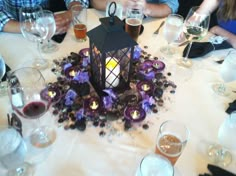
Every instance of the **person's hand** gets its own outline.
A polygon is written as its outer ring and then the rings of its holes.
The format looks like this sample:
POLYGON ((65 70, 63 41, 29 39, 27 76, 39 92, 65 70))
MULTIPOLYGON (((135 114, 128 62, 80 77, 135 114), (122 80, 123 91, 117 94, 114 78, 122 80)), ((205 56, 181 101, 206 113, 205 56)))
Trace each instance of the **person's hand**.
POLYGON ((70 11, 67 11, 63 13, 54 14, 54 16, 56 24, 56 34, 61 34, 67 32, 68 29, 72 20, 72 16, 70 11))

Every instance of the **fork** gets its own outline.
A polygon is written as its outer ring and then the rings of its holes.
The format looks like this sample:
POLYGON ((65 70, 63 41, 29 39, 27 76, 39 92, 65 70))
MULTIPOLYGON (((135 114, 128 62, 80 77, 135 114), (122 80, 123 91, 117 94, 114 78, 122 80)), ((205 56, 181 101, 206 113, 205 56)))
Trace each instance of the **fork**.
POLYGON ((165 21, 162 21, 161 23, 154 33, 154 34, 158 34, 159 32, 159 31, 163 25, 164 25, 165 21))

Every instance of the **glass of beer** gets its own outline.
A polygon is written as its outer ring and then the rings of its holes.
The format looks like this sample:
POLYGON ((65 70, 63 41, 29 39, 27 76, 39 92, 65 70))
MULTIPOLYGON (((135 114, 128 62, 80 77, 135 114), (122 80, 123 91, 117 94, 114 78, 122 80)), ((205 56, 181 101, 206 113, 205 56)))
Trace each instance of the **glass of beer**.
POLYGON ((125 27, 125 31, 133 38, 137 43, 138 37, 140 33, 143 17, 143 9, 140 7, 135 7, 135 8, 131 6, 132 7, 127 7, 126 12, 125 27))
POLYGON ((71 7, 72 13, 72 20, 74 31, 75 36, 76 40, 80 41, 81 42, 86 41, 87 25, 87 9, 81 5, 75 5, 71 7))
POLYGON ((165 157, 174 165, 180 156, 188 140, 189 136, 189 131, 186 127, 185 125, 180 122, 172 120, 170 120, 163 122, 161 125, 157 136, 156 147, 155 153, 161 155, 165 157))

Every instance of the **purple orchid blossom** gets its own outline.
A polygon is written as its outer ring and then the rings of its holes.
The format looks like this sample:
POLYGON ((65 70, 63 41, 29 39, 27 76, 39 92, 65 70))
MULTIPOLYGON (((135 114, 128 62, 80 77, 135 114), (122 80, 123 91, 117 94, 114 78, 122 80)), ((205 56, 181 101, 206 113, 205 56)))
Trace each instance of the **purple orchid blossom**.
POLYGON ((84 72, 81 71, 77 72, 77 73, 73 79, 74 80, 78 81, 80 83, 84 83, 89 81, 89 77, 88 72, 84 72))
POLYGON ((140 58, 141 54, 141 49, 142 51, 141 47, 137 46, 134 48, 134 60, 138 60, 140 58))
POLYGON ((70 63, 66 63, 68 64, 65 64, 63 68, 64 70, 64 71, 73 65, 70 63))
POLYGON ((84 118, 84 108, 79 109, 76 113, 76 115, 75 115, 77 120, 82 120, 80 119, 84 118))
POLYGON ((110 96, 113 100, 117 100, 117 96, 113 91, 112 89, 104 89, 103 91, 109 95, 107 96, 110 96))
POLYGON ((113 101, 111 96, 107 96, 103 97, 103 104, 105 109, 111 109, 112 107, 113 101))
POLYGON ((155 102, 155 101, 153 97, 152 96, 148 97, 150 96, 146 96, 142 101, 141 104, 142 102, 142 108, 146 111, 144 112, 149 112, 151 110, 151 106, 156 103, 155 102))
POLYGON ((89 63, 90 65, 90 57, 84 57, 83 60, 82 65, 83 67, 87 67, 88 65, 89 63))
POLYGON ((70 89, 71 90, 68 90, 65 96, 65 105, 67 106, 71 106, 74 102, 74 101, 77 96, 77 94, 74 90, 70 89))

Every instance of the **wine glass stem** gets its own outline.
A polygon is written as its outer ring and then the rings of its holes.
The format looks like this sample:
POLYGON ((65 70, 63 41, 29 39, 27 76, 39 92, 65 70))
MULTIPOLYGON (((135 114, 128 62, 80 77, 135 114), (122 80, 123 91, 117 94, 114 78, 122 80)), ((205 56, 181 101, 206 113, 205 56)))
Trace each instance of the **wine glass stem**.
POLYGON ((191 40, 188 46, 186 54, 183 59, 184 62, 187 62, 189 53, 192 45, 192 41, 191 40))
POLYGON ((43 56, 42 55, 40 46, 42 42, 43 41, 39 40, 37 42, 37 47, 39 54, 39 58, 42 59, 43 59, 43 56))

